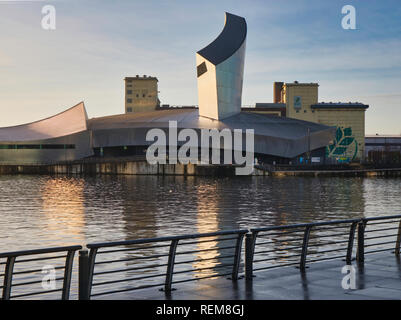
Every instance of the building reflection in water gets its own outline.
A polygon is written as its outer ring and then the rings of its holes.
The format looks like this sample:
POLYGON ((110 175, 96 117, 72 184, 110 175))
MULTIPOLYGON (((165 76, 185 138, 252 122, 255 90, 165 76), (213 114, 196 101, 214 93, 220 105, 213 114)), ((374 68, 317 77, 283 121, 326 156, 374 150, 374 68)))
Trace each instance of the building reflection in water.
MULTIPOLYGON (((363 179, 337 178, 300 178, 294 179, 295 183, 289 188, 288 177, 282 178, 270 179, 266 186, 266 181, 261 181, 266 190, 266 200, 258 199, 259 204, 264 202, 267 210, 272 213, 268 215, 269 219, 263 226, 277 226, 291 224, 356 218, 364 216, 365 200, 364 194, 363 179)), ((277 258, 276 262, 284 262, 299 261, 298 257, 288 259, 288 255, 301 254, 301 248, 287 249, 293 247, 301 247, 304 229, 300 228, 298 233, 290 233, 286 234, 289 230, 275 231, 276 236, 260 239, 260 242, 268 243, 256 250, 272 251, 257 257, 261 259, 277 258), (282 235, 276 235, 281 231, 282 235)), ((336 245, 326 243, 337 241, 344 241, 348 239, 349 225, 341 225, 345 228, 329 231, 317 228, 312 229, 309 253, 313 258, 325 256, 320 252, 330 249, 335 249, 336 245), (333 238, 328 238, 328 234, 333 234, 333 238)), ((259 179, 255 179, 255 183, 258 183, 259 179)))
MULTIPOLYGON (((216 180, 197 182, 197 220, 196 225, 198 233, 206 233, 224 230, 229 230, 238 229, 238 218, 239 212, 231 207, 228 211, 227 208, 227 202, 231 204, 236 196, 222 189, 224 186, 224 179, 218 179, 216 180)), ((199 251, 194 254, 196 262, 193 262, 194 276, 198 278, 212 276, 231 272, 232 268, 233 258, 235 251, 232 247, 237 243, 235 239, 222 241, 222 239, 236 237, 232 235, 227 236, 217 236, 199 239, 195 249, 199 251), (202 242, 206 240, 212 240, 207 242, 202 242), (225 267, 222 265, 229 265, 225 267)))
POLYGON ((77 178, 67 178, 52 178, 46 179, 41 187, 40 193, 42 201, 42 209, 41 222, 44 232, 53 234, 52 241, 52 245, 48 245, 53 247, 55 242, 60 246, 64 245, 81 244, 85 244, 85 220, 84 197, 84 180, 77 178))

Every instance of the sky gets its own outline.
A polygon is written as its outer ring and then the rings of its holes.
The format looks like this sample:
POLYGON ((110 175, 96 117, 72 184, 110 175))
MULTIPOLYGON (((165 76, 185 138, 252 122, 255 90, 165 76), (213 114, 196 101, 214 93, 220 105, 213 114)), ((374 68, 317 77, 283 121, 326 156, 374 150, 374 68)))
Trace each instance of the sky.
POLYGON ((242 104, 251 107, 257 102, 272 102, 274 81, 319 82, 319 102, 362 102, 370 106, 366 113, 366 134, 401 134, 401 1, 397 0, 300 0, 264 1, 250 0, 235 1, 221 0, 184 1, 178 0, 98 0, 8 1, 0 0, 0 126, 10 126, 35 121, 58 113, 84 100, 89 118, 124 113, 124 77, 144 74, 158 77, 161 104, 180 105, 197 105, 197 91, 195 53, 214 40, 224 27, 224 13, 228 12, 245 17, 248 26, 242 104), (42 7, 51 4, 56 9, 56 30, 42 29, 42 7), (341 23, 344 16, 341 11, 344 5, 353 5, 356 10, 356 30, 344 30, 341 23))

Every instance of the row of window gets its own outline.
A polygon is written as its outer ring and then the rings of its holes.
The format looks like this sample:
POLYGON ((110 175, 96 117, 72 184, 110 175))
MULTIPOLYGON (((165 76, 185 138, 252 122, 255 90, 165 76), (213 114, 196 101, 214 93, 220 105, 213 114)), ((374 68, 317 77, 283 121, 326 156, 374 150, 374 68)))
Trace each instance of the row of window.
MULTIPOLYGON (((126 94, 129 95, 133 94, 132 91, 133 90, 128 90, 127 89, 126 94)), ((144 93, 143 92, 142 97, 146 97, 146 94, 144 93)), ((139 98, 139 94, 136 94, 136 97, 139 98)), ((150 97, 151 97, 151 95, 147 96, 150 97)))
POLYGON ((75 144, 0 144, 0 149, 75 149, 75 144))

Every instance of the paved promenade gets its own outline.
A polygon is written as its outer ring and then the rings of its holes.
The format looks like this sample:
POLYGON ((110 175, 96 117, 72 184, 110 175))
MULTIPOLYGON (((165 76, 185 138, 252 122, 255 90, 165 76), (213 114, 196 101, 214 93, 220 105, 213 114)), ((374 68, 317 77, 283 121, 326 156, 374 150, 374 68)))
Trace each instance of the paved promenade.
POLYGON ((401 264, 399 259, 389 252, 366 255, 363 270, 354 263, 356 271, 356 289, 343 290, 341 283, 344 276, 341 271, 346 262, 339 260, 311 263, 304 274, 294 267, 286 267, 264 271, 256 272, 253 281, 247 281, 243 278, 235 282, 225 278, 219 278, 195 281, 186 283, 179 283, 174 286, 175 290, 168 295, 156 288, 135 291, 101 297, 105 299, 142 299, 165 300, 179 300, 183 299, 194 300, 240 300, 244 299, 267 300, 369 300, 401 299, 401 264))

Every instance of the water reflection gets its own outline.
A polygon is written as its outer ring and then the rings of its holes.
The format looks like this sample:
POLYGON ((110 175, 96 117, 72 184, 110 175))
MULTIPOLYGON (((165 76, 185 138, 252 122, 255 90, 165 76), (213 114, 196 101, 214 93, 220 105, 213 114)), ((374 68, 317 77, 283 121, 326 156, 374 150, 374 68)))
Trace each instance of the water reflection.
POLYGON ((76 179, 54 178, 45 180, 40 189, 40 195, 42 200, 41 217, 41 224, 43 229, 57 236, 56 240, 65 242, 64 245, 70 245, 69 241, 73 239, 81 244, 85 243, 85 215, 83 194, 84 184, 83 179, 76 179))
MULTIPOLYGON (((399 178, 384 179, 380 178, 309 178, 291 177, 275 178, 267 177, 237 178, 130 176, 68 177, 35 176, 0 176, 0 252, 94 242, 137 239, 191 233, 200 233, 224 230, 354 218, 400 214, 401 191, 399 178)), ((232 258, 223 258, 234 253, 234 249, 222 249, 227 246, 233 246, 236 241, 219 241, 215 236, 211 242, 194 244, 192 248, 198 250, 213 249, 209 251, 202 251, 193 256, 197 261, 192 264, 193 268, 214 268, 219 265, 232 263, 232 258)), ((140 251, 128 251, 115 254, 116 259, 147 257, 160 253, 161 248, 148 248, 140 251)), ((271 255, 282 256, 291 236, 282 236, 282 242, 271 242, 271 255)), ((195 276, 204 276, 227 272, 224 268, 204 269, 195 276)), ((122 263, 120 267, 135 267, 140 264, 138 259, 122 263)), ((130 271, 125 277, 138 276, 139 271, 130 271)), ((149 258, 148 264, 161 261, 149 258)), ((111 273, 107 279, 114 279, 111 273)))
MULTIPOLYGON (((217 187, 215 183, 211 183, 207 184, 205 183, 200 185, 197 189, 198 196, 197 200, 197 211, 198 211, 196 223, 198 233, 206 233, 218 231, 219 229, 218 221, 219 195, 217 191, 217 187)), ((218 244, 217 237, 209 237, 200 239, 203 242, 198 242, 196 246, 197 253, 195 253, 195 260, 198 260, 193 265, 195 272, 195 277, 203 277, 215 275, 218 273, 212 269, 219 264, 218 259, 219 252, 217 249, 218 244)))

